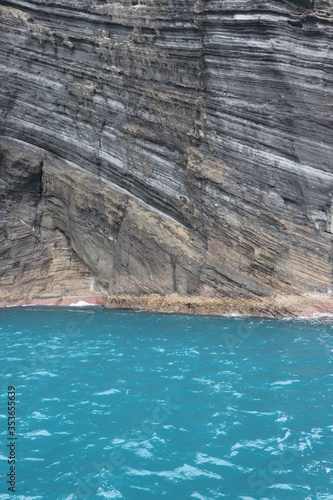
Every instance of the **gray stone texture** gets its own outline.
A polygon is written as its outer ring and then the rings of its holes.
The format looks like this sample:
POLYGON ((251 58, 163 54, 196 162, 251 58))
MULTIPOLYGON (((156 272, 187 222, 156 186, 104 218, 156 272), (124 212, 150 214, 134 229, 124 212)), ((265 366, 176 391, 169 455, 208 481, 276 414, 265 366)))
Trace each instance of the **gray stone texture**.
POLYGON ((79 0, 0 0, 1 45, 0 50, 0 136, 0 295, 33 296, 71 294, 90 287, 92 280, 109 293, 171 293, 237 297, 326 290, 332 286, 333 110, 333 0, 79 0))

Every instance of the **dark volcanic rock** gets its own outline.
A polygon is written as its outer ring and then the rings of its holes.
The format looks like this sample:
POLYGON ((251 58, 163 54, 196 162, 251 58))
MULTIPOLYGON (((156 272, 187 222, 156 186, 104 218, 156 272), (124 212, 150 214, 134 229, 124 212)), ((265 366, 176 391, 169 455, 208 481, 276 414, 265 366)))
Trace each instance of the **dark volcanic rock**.
POLYGON ((0 188, 1 298, 6 294, 20 296, 75 294, 96 288, 97 281, 111 293, 166 293, 245 296, 268 294, 277 291, 286 293, 325 290, 332 286, 333 108, 332 68, 333 0, 123 0, 116 2, 97 0, 21 0, 0 1, 1 51, 0 129, 1 133, 0 188))

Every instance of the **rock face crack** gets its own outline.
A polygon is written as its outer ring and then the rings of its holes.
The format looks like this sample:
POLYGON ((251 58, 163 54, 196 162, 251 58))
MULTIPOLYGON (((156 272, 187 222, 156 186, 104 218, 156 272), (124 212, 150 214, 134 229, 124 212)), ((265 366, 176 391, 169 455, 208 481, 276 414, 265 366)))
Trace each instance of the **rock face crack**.
POLYGON ((332 287, 332 194, 333 190, 332 141, 333 66, 332 43, 333 4, 331 0, 205 0, 159 0, 104 2, 93 0, 13 1, 5 0, 0 5, 1 50, 0 139, 0 296, 53 296, 89 292, 92 278, 110 293, 172 293, 235 297, 324 290, 332 287))

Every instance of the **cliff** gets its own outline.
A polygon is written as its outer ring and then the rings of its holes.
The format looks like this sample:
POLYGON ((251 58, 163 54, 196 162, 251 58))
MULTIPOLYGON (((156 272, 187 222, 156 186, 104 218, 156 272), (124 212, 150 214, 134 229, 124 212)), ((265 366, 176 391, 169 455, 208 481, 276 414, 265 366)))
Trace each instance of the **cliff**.
POLYGON ((0 300, 94 294, 144 293, 244 297, 324 291, 332 287, 333 200, 333 0, 104 0, 0 0, 1 47, 0 134, 0 300))

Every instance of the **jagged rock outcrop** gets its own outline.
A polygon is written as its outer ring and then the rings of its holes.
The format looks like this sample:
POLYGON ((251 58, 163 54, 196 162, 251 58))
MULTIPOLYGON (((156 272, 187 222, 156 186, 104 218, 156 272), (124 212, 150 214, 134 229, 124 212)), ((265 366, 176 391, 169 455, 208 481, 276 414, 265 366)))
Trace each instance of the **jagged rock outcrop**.
POLYGON ((1 135, 0 186, 0 297, 77 295, 102 289, 110 293, 162 293, 245 296, 325 290, 332 286, 333 216, 333 84, 333 0, 122 0, 116 1, 98 0, 1 0, 0 5, 1 47, 0 131, 1 135))

